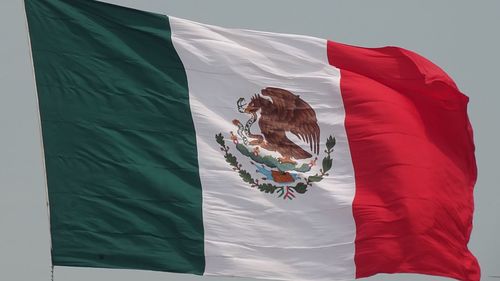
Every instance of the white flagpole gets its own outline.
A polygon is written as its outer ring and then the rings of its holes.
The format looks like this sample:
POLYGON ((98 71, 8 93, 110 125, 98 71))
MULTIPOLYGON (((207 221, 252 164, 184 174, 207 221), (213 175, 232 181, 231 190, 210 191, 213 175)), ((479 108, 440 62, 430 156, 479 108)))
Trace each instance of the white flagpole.
POLYGON ((31 69, 33 77, 34 85, 36 96, 36 106, 38 126, 39 133, 40 139, 41 153, 42 167, 43 171, 42 171, 44 182, 46 199, 46 207, 48 223, 49 241, 50 251, 49 255, 51 275, 51 281, 54 281, 54 266, 52 262, 52 243, 51 239, 50 218, 50 208, 48 192, 47 174, 46 171, 45 157, 43 141, 42 131, 40 110, 39 106, 38 91, 36 81, 36 77, 34 67, 34 63, 31 42, 28 22, 26 9, 25 0, 21 0, 22 4, 22 8, 24 12, 25 26, 29 50, 29 54, 31 65, 31 69))

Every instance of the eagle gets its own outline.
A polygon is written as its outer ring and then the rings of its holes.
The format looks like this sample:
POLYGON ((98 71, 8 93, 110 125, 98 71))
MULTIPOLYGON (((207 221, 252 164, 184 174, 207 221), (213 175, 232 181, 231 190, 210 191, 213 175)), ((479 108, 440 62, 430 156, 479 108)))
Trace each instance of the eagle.
POLYGON ((254 95, 248 105, 243 112, 255 115, 259 112, 260 116, 258 123, 262 136, 251 134, 250 137, 256 138, 250 142, 250 145, 259 145, 266 150, 278 152, 283 157, 277 158, 283 163, 297 163, 292 159, 306 159, 312 157, 312 154, 293 142, 287 137, 286 133, 290 132, 309 145, 311 152, 317 155, 319 151, 320 129, 318 125, 315 112, 309 104, 302 99, 289 91, 278 88, 268 87, 261 90, 261 94, 254 95))

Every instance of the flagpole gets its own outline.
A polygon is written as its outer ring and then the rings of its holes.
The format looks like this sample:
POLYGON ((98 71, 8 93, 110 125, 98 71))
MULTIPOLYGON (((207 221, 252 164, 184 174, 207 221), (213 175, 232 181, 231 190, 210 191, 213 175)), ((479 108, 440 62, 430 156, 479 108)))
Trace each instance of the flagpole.
POLYGON ((45 195, 46 207, 48 223, 49 240, 50 252, 49 257, 50 263, 51 281, 54 281, 54 266, 52 260, 52 245, 50 223, 50 209, 48 191, 48 186, 46 168, 44 149, 42 131, 41 120, 41 116, 39 107, 38 88, 37 90, 36 77, 34 67, 34 63, 32 50, 31 41, 29 33, 29 28, 26 10, 25 0, 22 0, 22 7, 24 11, 24 20, 29 50, 29 54, 31 65, 31 69, 33 77, 36 100, 37 121, 38 125, 39 137, 41 152, 42 172, 44 176, 45 195))

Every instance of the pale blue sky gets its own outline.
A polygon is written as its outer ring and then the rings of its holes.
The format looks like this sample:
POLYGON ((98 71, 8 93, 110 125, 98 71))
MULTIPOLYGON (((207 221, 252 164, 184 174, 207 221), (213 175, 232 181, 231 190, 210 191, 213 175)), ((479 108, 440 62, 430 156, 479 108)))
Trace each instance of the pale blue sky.
MULTIPOLYGON (((471 98, 469 113, 475 132, 479 177, 475 193, 476 210, 470 248, 479 260, 482 270, 483 280, 499 280, 488 276, 500 276, 500 192, 498 185, 500 178, 497 161, 500 157, 500 125, 498 82, 500 59, 500 0, 471 1, 443 0, 405 1, 389 0, 369 1, 337 0, 321 1, 263 0, 245 1, 223 0, 200 1, 192 0, 104 0, 108 2, 221 26, 310 35, 346 43, 371 47, 389 45, 401 46, 415 51, 437 63, 454 78, 461 90, 471 98)), ((19 281, 33 280, 42 281, 50 280, 48 217, 45 202, 45 191, 35 89, 30 59, 22 0, 1 0, 0 5, 0 189, 0 280, 19 281)), ((119 281, 143 280, 148 281, 173 280, 187 281, 252 280, 184 275, 154 272, 55 267, 55 281, 119 281)), ((364 280, 448 280, 444 278, 404 274, 406 275, 380 275, 364 280)))

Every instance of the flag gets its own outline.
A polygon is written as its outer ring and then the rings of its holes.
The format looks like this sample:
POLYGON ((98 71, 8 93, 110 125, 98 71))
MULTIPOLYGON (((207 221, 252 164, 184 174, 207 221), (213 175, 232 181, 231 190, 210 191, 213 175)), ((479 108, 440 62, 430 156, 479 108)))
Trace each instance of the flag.
POLYGON ((222 276, 236 276, 281 280, 345 280, 383 273, 422 273, 473 281, 480 280, 479 265, 467 247, 472 228, 473 194, 476 172, 472 131, 467 115, 468 98, 461 93, 451 78, 433 63, 410 51, 396 47, 374 48, 355 47, 313 37, 223 28, 89 0, 25 0, 39 103, 49 198, 53 265, 62 266, 139 269, 222 276))

